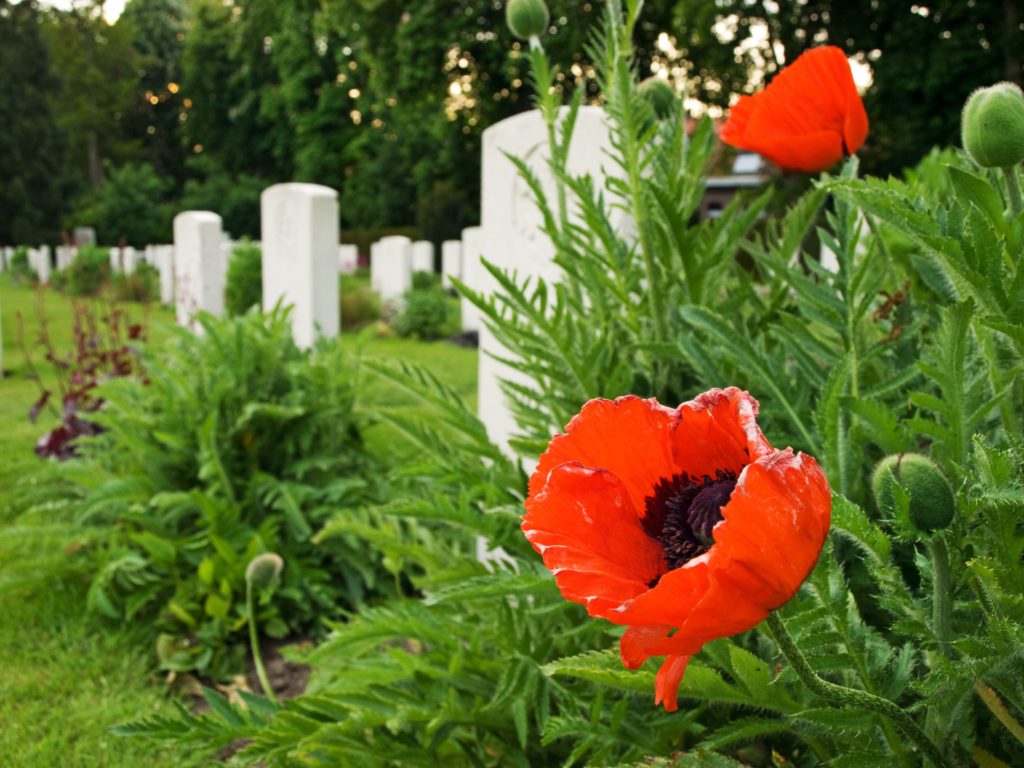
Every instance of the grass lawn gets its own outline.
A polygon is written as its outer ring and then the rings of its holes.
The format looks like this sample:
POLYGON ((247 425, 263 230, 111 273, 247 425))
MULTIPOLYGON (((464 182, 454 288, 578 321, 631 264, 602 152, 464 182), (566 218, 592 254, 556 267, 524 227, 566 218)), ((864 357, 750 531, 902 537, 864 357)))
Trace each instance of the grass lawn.
MULTIPOLYGON (((148 714, 173 711, 173 705, 155 677, 152 641, 143 628, 118 627, 84 613, 87 576, 80 561, 66 553, 75 546, 76 533, 65 510, 42 507, 24 513, 24 499, 42 487, 60 467, 39 461, 32 452, 35 441, 55 420, 45 414, 37 425, 29 422, 26 413, 40 392, 17 341, 17 313, 25 318, 27 343, 38 335, 37 292, 12 286, 8 275, 0 273, 0 315, 2 327, 4 377, 0 381, 0 617, 0 657, 4 660, 0 680, 0 763, 29 768, 119 766, 186 766, 206 764, 184 752, 157 752, 151 743, 110 735, 109 727, 148 714)), ((364 348, 367 356, 401 359, 426 366, 475 406, 477 352, 439 342, 430 344, 400 339, 373 339, 364 348)), ((71 304, 61 293, 43 292, 50 333, 58 352, 68 351, 71 335, 71 304)), ((369 378, 366 389, 367 403, 415 416, 417 408, 400 389, 387 382, 369 378)), ((150 343, 158 345, 167 338, 174 313, 159 307, 150 313, 150 343)), ((396 456, 392 427, 381 422, 366 435, 371 448, 396 456)), ((40 353, 32 354, 45 384, 54 380, 40 353)), ((137 305, 131 311, 137 316, 143 312, 137 305)))

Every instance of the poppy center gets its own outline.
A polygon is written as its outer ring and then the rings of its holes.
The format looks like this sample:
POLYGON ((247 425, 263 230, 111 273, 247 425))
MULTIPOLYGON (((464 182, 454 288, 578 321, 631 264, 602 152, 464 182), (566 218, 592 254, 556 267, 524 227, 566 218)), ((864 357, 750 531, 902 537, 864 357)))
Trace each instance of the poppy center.
POLYGON ((714 479, 706 475, 700 478, 694 478, 684 474, 662 482, 656 490, 655 495, 647 499, 644 523, 648 533, 658 540, 664 550, 669 570, 677 568, 706 552, 714 543, 712 532, 716 524, 723 519, 721 508, 728 502, 736 484, 736 474, 728 470, 717 470, 714 479))

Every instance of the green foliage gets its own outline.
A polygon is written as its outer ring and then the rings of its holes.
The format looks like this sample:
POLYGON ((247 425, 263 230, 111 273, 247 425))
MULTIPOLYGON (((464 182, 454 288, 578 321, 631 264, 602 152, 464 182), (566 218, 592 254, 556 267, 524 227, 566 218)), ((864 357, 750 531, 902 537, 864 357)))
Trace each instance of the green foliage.
POLYGON ((108 249, 93 246, 80 246, 70 265, 64 271, 65 290, 71 296, 80 297, 91 296, 97 296, 108 278, 110 271, 110 258, 108 249))
POLYGON ((50 242, 56 241, 69 190, 66 170, 68 139, 58 125, 60 79, 53 66, 53 57, 44 36, 41 11, 35 3, 5 4, 0 23, 0 111, 4 117, 0 124, 0 178, 5 179, 0 189, 0 242, 8 244, 50 242))
POLYGON ((130 163, 110 170, 108 179, 98 191, 87 196, 83 204, 72 216, 75 225, 86 225, 95 227, 99 243, 119 243, 140 247, 150 244, 171 241, 171 222, 173 217, 167 204, 169 185, 150 164, 134 164, 130 163))
POLYGON ((245 240, 233 247, 231 259, 228 264, 224 298, 226 311, 230 315, 243 315, 254 306, 259 307, 262 303, 262 254, 260 246, 245 240))
POLYGON ((110 286, 112 298, 117 301, 149 302, 156 300, 159 296, 159 270, 148 262, 138 261, 132 274, 114 273, 110 280, 110 286))
POLYGON ((380 559, 351 536, 339 536, 326 547, 312 542, 313 531, 340 508, 348 518, 369 525, 372 520, 360 509, 371 492, 372 464, 364 452, 353 407, 355 392, 350 363, 335 342, 306 355, 295 347, 285 312, 264 316, 254 312, 225 322, 202 317, 202 337, 180 329, 162 354, 145 357, 148 385, 113 381, 102 389, 107 404, 95 418, 106 431, 83 448, 88 457, 72 470, 81 490, 80 520, 108 527, 93 552, 96 562, 88 605, 110 619, 149 622, 159 631, 186 639, 179 652, 162 662, 164 670, 199 670, 219 678, 241 669, 245 621, 245 567, 255 555, 272 549, 286 561, 281 590, 260 611, 259 626, 272 637, 318 632, 320 621, 358 603, 372 590, 390 590, 390 581, 381 581, 380 559))
POLYGON ((15 285, 34 285, 38 280, 38 276, 29 263, 27 247, 18 247, 12 254, 9 261, 8 267, 15 285))
POLYGON ((424 287, 414 287, 403 295, 401 309, 393 324, 395 331, 402 337, 413 337, 422 340, 434 340, 446 337, 454 332, 453 321, 452 303, 448 296, 442 291, 434 275, 426 273, 416 273, 416 278, 428 284, 424 287), (425 274, 427 279, 419 278, 425 274))
POLYGON ((381 301, 378 294, 370 288, 368 276, 355 275, 343 275, 339 277, 341 328, 346 331, 357 330, 380 319, 382 315, 381 301))

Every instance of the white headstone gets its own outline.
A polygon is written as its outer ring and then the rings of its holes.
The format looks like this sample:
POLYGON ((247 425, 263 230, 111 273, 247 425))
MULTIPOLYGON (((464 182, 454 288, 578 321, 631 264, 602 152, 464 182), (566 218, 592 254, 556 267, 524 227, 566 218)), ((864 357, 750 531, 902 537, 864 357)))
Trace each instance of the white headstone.
MULTIPOLYGON (((496 267, 515 271, 519 277, 541 278, 550 285, 561 280, 561 271, 554 262, 554 249, 542 228, 544 222, 529 188, 506 154, 522 159, 537 178, 550 204, 555 205, 557 199, 555 178, 549 166, 547 130, 539 111, 534 110, 513 116, 490 127, 483 134, 481 223, 484 257, 496 267)), ((525 374, 494 360, 511 355, 482 324, 480 335, 478 394, 478 413, 494 443, 510 454, 509 441, 519 430, 500 384, 503 380, 527 385, 532 384, 525 374)), ((597 107, 581 107, 578 113, 567 161, 567 171, 574 176, 589 174, 597 190, 605 190, 606 171, 613 172, 613 163, 609 158, 612 148, 604 111, 597 107)), ((469 243, 465 243, 467 257, 464 266, 466 281, 486 294, 498 287, 493 277, 481 268, 472 266, 475 259, 469 254, 469 243)), ((622 229, 628 226, 628 219, 623 213, 615 223, 622 229)), ((568 208, 571 216, 575 208, 570 194, 568 208)), ((563 425, 551 424, 553 433, 563 425)))
POLYGON ((13 249, 8 246, 0 248, 0 272, 6 271, 8 267, 8 264, 13 253, 13 249))
POLYGON ((207 211, 187 211, 177 215, 174 220, 174 255, 177 323, 194 328, 193 318, 197 311, 205 311, 219 317, 223 314, 224 270, 222 251, 223 232, 220 215, 207 211))
MULTIPOLYGON (((485 277, 489 278, 481 261, 484 247, 483 232, 482 227, 470 227, 462 230, 462 275, 460 279, 470 288, 477 292, 483 289, 485 277)), ((474 304, 464 297, 460 297, 461 321, 461 327, 464 332, 479 331, 481 323, 480 318, 480 311, 474 304)))
POLYGON ((426 272, 432 274, 434 273, 434 247, 432 242, 428 241, 417 241, 412 243, 411 247, 412 257, 412 268, 413 272, 426 272))
POLYGON ((121 272, 121 249, 118 247, 112 247, 110 250, 110 269, 111 273, 121 272))
POLYGON ((447 240, 442 243, 442 287, 447 289, 452 287, 451 278, 462 279, 462 242, 457 240, 447 240))
POLYGON ((51 268, 51 251, 49 246, 44 245, 36 249, 31 249, 29 253, 30 266, 34 269, 41 284, 46 284, 50 282, 51 268))
POLYGON ((412 263, 411 242, 407 236, 388 236, 377 242, 377 249, 371 269, 377 278, 377 290, 383 302, 395 302, 401 299, 402 295, 411 288, 412 263))
POLYGON ((125 275, 132 275, 136 270, 136 266, 138 259, 135 247, 127 246, 122 249, 122 266, 125 275))
POLYGON ((370 253, 370 286, 373 291, 380 293, 380 277, 384 268, 384 263, 380 255, 380 240, 371 244, 370 253))
POLYGON ((90 227, 78 227, 73 230, 73 240, 77 246, 96 245, 96 233, 94 228, 90 227))
POLYGON ((358 246, 349 244, 341 244, 338 246, 339 260, 339 269, 342 274, 352 274, 358 269, 358 246))
POLYGON ((293 307, 291 318, 295 341, 301 348, 312 347, 318 333, 327 337, 338 336, 340 325, 338 263, 339 221, 337 191, 324 186, 298 183, 275 184, 262 192, 261 201, 263 310, 268 311, 280 301, 293 307))
POLYGON ((55 251, 56 257, 56 266, 58 270, 64 270, 69 268, 77 254, 77 248, 73 246, 67 246, 63 245, 56 247, 55 251))
POLYGON ((175 300, 174 287, 174 245, 161 245, 155 247, 155 265, 159 273, 160 287, 160 300, 162 304, 169 306, 173 305, 175 300))

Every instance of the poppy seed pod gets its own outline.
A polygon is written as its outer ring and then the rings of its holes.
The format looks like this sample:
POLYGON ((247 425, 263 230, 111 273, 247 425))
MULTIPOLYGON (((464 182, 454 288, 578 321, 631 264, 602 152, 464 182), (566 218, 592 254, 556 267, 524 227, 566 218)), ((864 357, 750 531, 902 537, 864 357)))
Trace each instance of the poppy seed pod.
POLYGON ((888 456, 879 463, 873 474, 871 483, 873 495, 879 510, 894 515, 898 509, 894 488, 897 483, 909 497, 909 520, 920 532, 929 533, 946 528, 953 520, 955 508, 953 492, 949 482, 938 467, 925 456, 909 453, 888 456))
POLYGON ((658 119, 664 119, 671 114, 673 104, 677 99, 675 91, 670 83, 660 77, 651 77, 642 81, 637 88, 638 92, 652 107, 658 119))
POLYGON ((282 571, 284 566, 283 559, 275 553, 263 553, 253 558, 247 566, 245 578, 254 588, 266 588, 277 578, 282 571))
POLYGON ((506 22, 511 32, 517 37, 524 40, 543 34, 549 25, 550 15, 544 0, 508 0, 506 4, 506 22))
POLYGON ((1001 82, 994 85, 976 90, 969 96, 962 113, 962 144, 975 162, 984 167, 1011 167, 1024 160, 1024 93, 1015 83, 1001 82))

